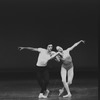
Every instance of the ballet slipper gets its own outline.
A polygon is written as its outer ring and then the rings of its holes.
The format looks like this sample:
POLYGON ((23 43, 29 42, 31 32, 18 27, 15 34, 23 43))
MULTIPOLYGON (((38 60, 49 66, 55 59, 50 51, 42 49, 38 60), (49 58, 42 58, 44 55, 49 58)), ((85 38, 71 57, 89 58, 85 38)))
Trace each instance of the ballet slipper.
POLYGON ((61 96, 64 91, 65 90, 61 89, 59 91, 59 96, 61 96))
POLYGON ((65 95, 63 96, 64 98, 73 96, 70 94, 65 95))

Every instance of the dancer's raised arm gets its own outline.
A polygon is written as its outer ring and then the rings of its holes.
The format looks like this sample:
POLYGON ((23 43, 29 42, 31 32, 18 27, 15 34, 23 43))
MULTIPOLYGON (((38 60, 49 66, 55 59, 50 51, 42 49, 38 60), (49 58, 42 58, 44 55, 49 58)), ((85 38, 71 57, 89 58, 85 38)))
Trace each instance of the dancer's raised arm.
POLYGON ((67 49, 70 51, 72 50, 77 46, 82 42, 85 43, 85 41, 83 40, 79 40, 81 41, 77 42, 72 46, 67 49))
POLYGON ((27 49, 33 51, 38 51, 38 48, 28 47, 18 47, 19 50, 27 49))

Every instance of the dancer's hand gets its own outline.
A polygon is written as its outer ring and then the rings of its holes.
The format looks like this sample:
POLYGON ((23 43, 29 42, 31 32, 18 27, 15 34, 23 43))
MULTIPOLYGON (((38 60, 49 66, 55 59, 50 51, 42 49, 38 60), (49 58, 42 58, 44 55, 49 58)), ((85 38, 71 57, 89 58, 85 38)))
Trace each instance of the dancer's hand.
POLYGON ((55 59, 57 62, 60 62, 60 56, 58 54, 55 59))
POLYGON ((85 45, 85 40, 81 40, 81 43, 82 41, 85 45))
POLYGON ((18 48, 20 51, 24 49, 24 47, 18 47, 18 48))

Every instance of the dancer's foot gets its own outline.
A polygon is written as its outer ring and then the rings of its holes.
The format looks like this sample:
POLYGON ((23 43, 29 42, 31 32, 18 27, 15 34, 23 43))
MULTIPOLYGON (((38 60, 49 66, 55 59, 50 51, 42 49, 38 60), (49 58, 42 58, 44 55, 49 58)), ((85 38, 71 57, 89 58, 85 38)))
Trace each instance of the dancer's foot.
POLYGON ((48 97, 42 94, 44 93, 40 93, 38 97, 39 98, 46 98, 48 97))
POLYGON ((63 96, 64 98, 73 96, 70 94, 65 95, 63 96))
POLYGON ((59 97, 64 91, 64 89, 59 89, 59 97))
POLYGON ((47 96, 49 95, 50 91, 48 89, 46 90, 44 95, 47 96))

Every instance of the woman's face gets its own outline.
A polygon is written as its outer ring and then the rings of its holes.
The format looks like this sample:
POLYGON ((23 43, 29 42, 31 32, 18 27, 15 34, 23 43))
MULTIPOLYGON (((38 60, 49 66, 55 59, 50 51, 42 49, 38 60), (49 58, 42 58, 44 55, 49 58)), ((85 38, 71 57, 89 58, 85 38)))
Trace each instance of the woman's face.
POLYGON ((60 47, 56 47, 57 51, 59 52, 63 52, 63 49, 60 47))

